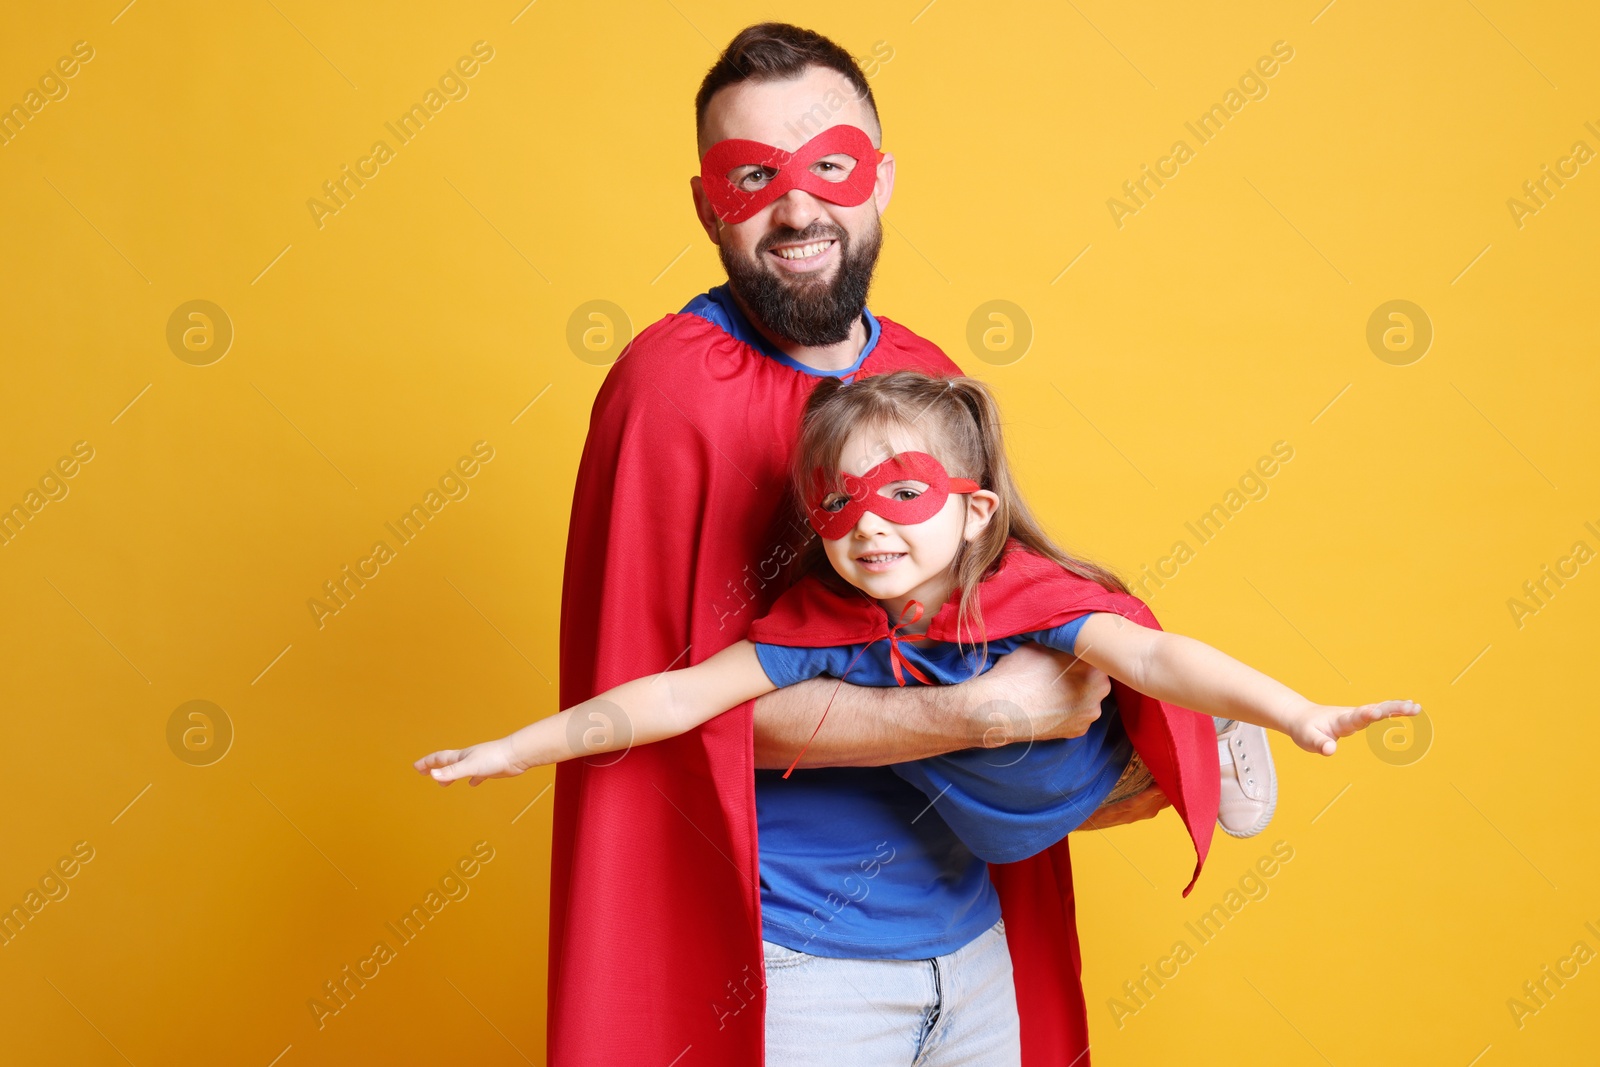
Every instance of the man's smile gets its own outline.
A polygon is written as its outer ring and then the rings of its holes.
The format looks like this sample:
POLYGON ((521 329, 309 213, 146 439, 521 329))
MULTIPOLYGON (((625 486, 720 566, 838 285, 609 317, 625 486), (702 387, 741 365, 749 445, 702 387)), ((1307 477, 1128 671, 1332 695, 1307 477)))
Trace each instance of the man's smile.
POLYGON ((768 250, 768 254, 779 262, 783 269, 795 273, 809 273, 823 268, 836 258, 835 248, 838 243, 836 238, 826 238, 817 241, 801 244, 791 244, 776 246, 768 250))

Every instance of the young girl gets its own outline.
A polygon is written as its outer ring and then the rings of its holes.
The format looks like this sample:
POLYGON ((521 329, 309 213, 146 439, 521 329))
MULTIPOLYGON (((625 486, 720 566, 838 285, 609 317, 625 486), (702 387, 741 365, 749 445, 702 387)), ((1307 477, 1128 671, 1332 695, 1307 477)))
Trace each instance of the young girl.
MULTIPOLYGON (((1332 756, 1339 740, 1382 718, 1418 714, 1414 701, 1393 700, 1353 707, 1320 705, 1198 640, 1163 631, 1148 610, 1109 570, 1063 553, 1033 519, 1009 474, 995 401, 981 381, 900 371, 845 385, 827 378, 812 393, 803 421, 794 474, 795 495, 815 533, 799 563, 802 576, 749 631, 750 636, 691 667, 633 680, 495 741, 428 754, 413 765, 441 783, 514 776, 532 767, 672 737, 776 688, 823 674, 865 685, 954 684, 982 672, 1026 640, 1069 651, 1112 677, 1114 699, 1084 737, 1035 743, 1010 737, 1002 707, 993 733, 1012 744, 899 765, 894 770, 931 797, 951 829, 981 858, 994 864, 1024 859, 1059 841, 1104 802, 1129 797, 1152 782, 1129 737, 1164 704, 1285 733, 1306 751, 1332 756)), ((1259 831, 1271 815, 1270 801, 1257 825, 1228 830, 1238 837, 1259 831)), ((1252 775, 1271 774, 1263 743, 1252 775)), ((1218 735, 1225 745, 1238 732, 1235 724, 1218 735)), ((1242 794, 1262 799, 1255 782, 1242 794)))

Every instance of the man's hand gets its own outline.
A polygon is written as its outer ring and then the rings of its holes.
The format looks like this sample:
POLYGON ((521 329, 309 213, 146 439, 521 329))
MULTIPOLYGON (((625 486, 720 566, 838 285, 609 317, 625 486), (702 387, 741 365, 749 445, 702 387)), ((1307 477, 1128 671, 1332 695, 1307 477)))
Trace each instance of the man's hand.
POLYGON ((1102 806, 1080 825, 1074 832, 1099 830, 1144 820, 1153 817, 1164 808, 1170 806, 1170 801, 1159 787, 1152 786, 1135 796, 1114 804, 1102 806))
POLYGON ((954 686, 857 686, 821 677, 781 688, 756 699, 753 716, 755 767, 785 770, 804 748, 802 767, 887 765, 917 760, 971 748, 994 748, 1011 743, 1082 736, 1100 715, 1100 704, 1111 688, 1107 675, 1070 655, 1027 642, 999 660, 987 673, 954 686), (817 729, 825 708, 829 709, 821 730, 817 729))
POLYGON ((1020 741, 1081 737, 1101 715, 1101 703, 1111 690, 1108 675, 1069 653, 1055 650, 1029 642, 1004 657, 979 682, 987 686, 988 699, 968 710, 977 720, 987 748, 1020 741))

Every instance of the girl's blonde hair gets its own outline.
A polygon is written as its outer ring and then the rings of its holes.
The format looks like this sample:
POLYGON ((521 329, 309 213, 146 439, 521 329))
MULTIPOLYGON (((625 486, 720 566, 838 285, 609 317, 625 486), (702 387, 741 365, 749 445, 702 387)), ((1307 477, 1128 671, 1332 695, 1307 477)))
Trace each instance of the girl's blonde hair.
MULTIPOLYGON (((960 589, 956 635, 984 633, 977 586, 995 571, 1010 537, 1078 575, 1118 593, 1130 590, 1109 568, 1070 555, 1056 545, 1032 514, 1012 476, 1003 443, 998 405, 984 383, 971 377, 938 377, 909 369, 871 376, 850 384, 826 378, 813 390, 805 409, 793 469, 792 492, 804 516, 817 470, 823 472, 828 489, 841 489, 840 460, 846 441, 856 429, 885 433, 896 426, 920 435, 929 453, 936 457, 953 477, 970 478, 999 497, 990 522, 972 541, 963 541, 951 566, 955 583, 960 589)), ((810 538, 798 560, 799 574, 832 575, 819 535, 810 538)), ((983 637, 979 665, 987 660, 987 638, 983 637)), ((942 605, 926 605, 934 613, 942 605)))

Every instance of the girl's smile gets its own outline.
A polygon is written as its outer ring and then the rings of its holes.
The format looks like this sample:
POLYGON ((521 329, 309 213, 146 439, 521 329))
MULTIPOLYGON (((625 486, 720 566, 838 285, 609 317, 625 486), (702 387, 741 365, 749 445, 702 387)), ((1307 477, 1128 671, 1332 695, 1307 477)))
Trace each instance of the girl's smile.
MULTIPOLYGON (((822 541, 829 561, 840 577, 876 600, 896 619, 909 601, 917 600, 925 606, 922 620, 914 630, 925 629, 932 616, 949 597, 955 585, 954 563, 963 543, 985 528, 998 498, 990 491, 978 489, 968 492, 951 492, 937 512, 920 523, 895 523, 872 510, 861 510, 853 529, 822 541)), ((840 453, 840 471, 859 479, 891 456, 928 451, 929 442, 903 426, 853 430, 840 453)), ((911 477, 876 486, 872 492, 887 500, 910 502, 929 490, 929 483, 911 477)), ((836 493, 822 500, 821 509, 834 513, 842 511, 848 498, 836 493)))

